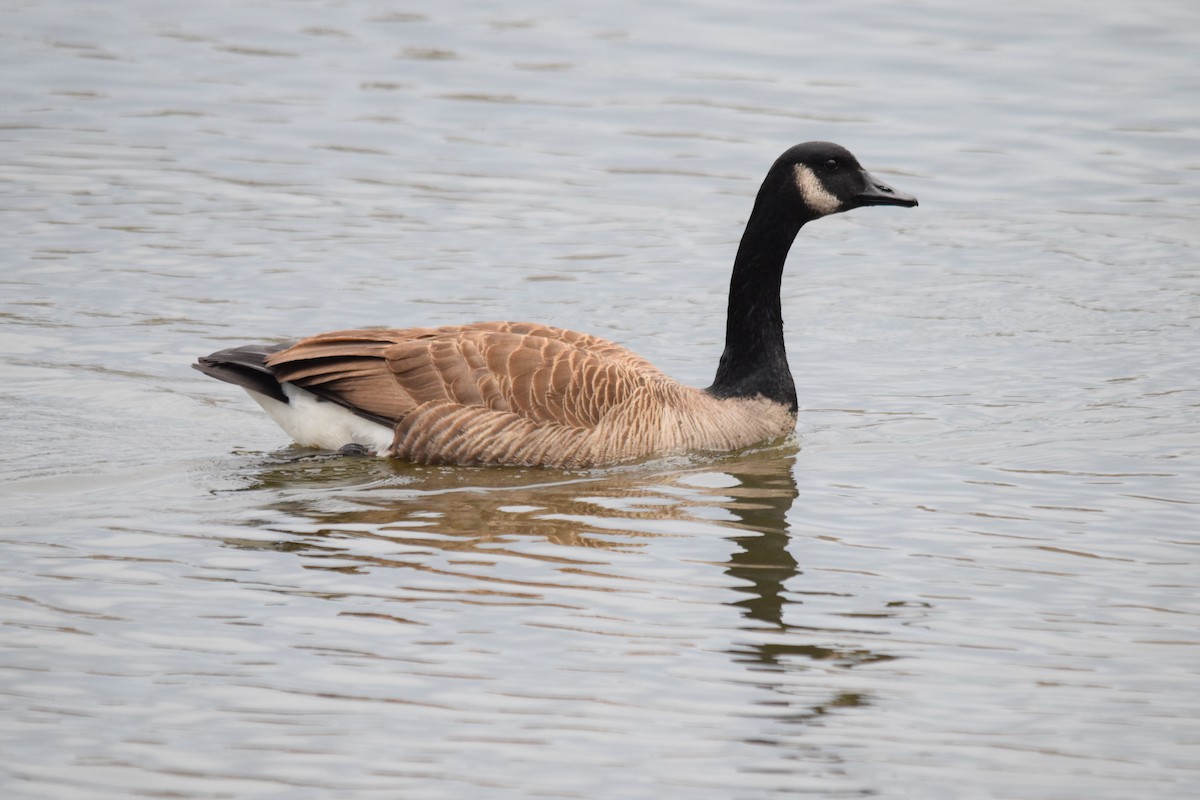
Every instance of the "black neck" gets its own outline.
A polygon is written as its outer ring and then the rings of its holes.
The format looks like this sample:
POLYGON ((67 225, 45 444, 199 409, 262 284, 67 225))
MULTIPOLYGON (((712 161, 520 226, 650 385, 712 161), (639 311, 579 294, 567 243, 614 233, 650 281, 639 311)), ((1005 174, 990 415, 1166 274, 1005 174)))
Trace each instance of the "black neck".
POLYGON ((765 202, 761 193, 743 235, 735 261, 730 286, 725 347, 713 384, 706 390, 717 397, 763 397, 783 404, 795 411, 797 407, 797 397, 785 350, 780 294, 782 273, 790 247, 805 220, 793 205, 765 202))

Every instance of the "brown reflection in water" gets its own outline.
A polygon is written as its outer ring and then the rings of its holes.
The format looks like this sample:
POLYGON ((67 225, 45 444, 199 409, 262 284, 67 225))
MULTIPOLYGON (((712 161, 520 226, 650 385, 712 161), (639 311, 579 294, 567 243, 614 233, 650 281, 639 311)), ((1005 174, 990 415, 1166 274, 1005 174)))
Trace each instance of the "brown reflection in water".
MULTIPOLYGON (((463 552, 487 546, 487 553, 507 552, 496 545, 536 535, 563 546, 635 551, 654 538, 692 535, 686 524, 727 526, 727 520, 712 521, 702 509, 725 508, 735 515, 744 501, 740 473, 745 470, 788 476, 792 460, 790 451, 775 451, 769 459, 756 455, 712 462, 661 463, 645 467, 576 473, 543 469, 436 467, 367 458, 344 458, 316 455, 254 465, 242 490, 271 492, 270 515, 261 522, 267 528, 278 513, 308 522, 315 528, 304 532, 311 537, 383 537, 395 532, 404 542, 463 552), (716 488, 704 476, 719 476, 716 488), (437 537, 422 540, 421 529, 437 537)), ((544 558, 544 553, 515 552, 525 557, 544 558)), ((562 551, 562 560, 573 561, 569 550, 562 551)))
MULTIPOLYGON (((812 642, 838 633, 784 622, 785 605, 803 602, 786 595, 802 573, 792 551, 787 518, 798 496, 794 447, 777 447, 733 458, 588 473, 533 469, 434 467, 368 458, 345 458, 316 454, 255 464, 243 490, 270 492, 272 513, 304 521, 303 530, 287 529, 298 538, 268 544, 229 541, 237 546, 271 547, 305 554, 312 568, 352 572, 376 566, 443 572, 489 585, 469 591, 507 597, 511 602, 538 602, 543 584, 509 580, 498 574, 481 575, 428 564, 430 551, 454 552, 457 565, 473 563, 461 556, 476 553, 481 565, 491 556, 508 555, 560 564, 558 569, 601 576, 605 565, 595 562, 594 549, 635 552, 656 538, 694 535, 687 525, 719 526, 736 532, 728 539, 737 546, 724 571, 738 580, 736 607, 741 610, 747 632, 770 633, 771 642, 733 644, 729 652, 737 661, 772 670, 787 670, 812 661, 830 662, 846 668, 892 658, 869 650, 832 647, 812 642), (412 556, 355 552, 354 539, 389 539, 417 549, 412 556), (533 552, 520 544, 533 535, 565 547, 552 552, 533 552), (593 548, 591 557, 573 548, 593 548)), ((862 704, 861 697, 835 697, 825 707, 862 704)))

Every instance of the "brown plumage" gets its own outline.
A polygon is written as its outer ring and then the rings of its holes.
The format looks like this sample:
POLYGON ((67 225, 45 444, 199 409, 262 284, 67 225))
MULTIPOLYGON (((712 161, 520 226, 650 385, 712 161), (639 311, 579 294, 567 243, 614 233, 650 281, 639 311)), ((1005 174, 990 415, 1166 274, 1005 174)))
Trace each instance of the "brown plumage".
POLYGON ((342 331, 316 335, 266 359, 279 381, 291 383, 377 420, 391 422, 394 432, 387 454, 421 463, 506 464, 584 467, 621 463, 653 455, 738 449, 791 431, 795 415, 779 404, 761 399, 720 400, 701 390, 679 384, 644 359, 611 342, 591 335, 530 323, 496 322, 438 328, 342 331))
POLYGON ((731 283, 726 350, 713 385, 704 390, 681 385, 639 356, 604 338, 532 323, 495 322, 433 328, 334 331, 307 338, 286 349, 252 346, 222 351, 199 360, 198 370, 244 387, 300 443, 330 449, 358 443, 378 453, 423 463, 534 465, 576 468, 604 466, 690 452, 727 452, 786 435, 795 425, 796 398, 783 347, 778 285, 788 250, 802 224, 823 215, 867 204, 916 205, 915 199, 895 192, 863 171, 851 154, 836 145, 813 143, 792 148, 776 162, 763 184, 740 247, 731 283))

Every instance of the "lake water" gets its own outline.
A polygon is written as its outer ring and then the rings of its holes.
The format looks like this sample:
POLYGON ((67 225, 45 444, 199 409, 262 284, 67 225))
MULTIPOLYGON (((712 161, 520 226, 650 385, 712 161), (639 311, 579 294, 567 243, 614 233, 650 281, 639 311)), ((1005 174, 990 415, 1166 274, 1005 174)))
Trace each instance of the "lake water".
POLYGON ((0 562, 0 793, 6 798, 763 798, 767 797, 1088 800, 1200 797, 1200 3, 1184 0, 979 4, 940 2, 463 2, 28 2, 0 5, 0 404, 2 551, 0 562), (730 458, 665 462, 604 472, 435 468, 316 454, 296 448, 240 391, 189 369, 194 357, 222 347, 363 325, 534 319, 615 338, 689 383, 707 385, 721 348, 728 269, 758 181, 782 149, 810 138, 838 141, 922 206, 862 210, 807 226, 784 274, 784 317, 802 411, 794 444, 730 458))

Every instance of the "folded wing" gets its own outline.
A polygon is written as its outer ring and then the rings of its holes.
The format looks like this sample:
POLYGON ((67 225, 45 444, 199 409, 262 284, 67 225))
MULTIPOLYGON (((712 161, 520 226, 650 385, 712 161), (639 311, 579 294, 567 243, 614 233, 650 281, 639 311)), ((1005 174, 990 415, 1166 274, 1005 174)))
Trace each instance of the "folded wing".
POLYGON ((266 359, 277 380, 293 383, 371 420, 396 428, 393 454, 419 461, 469 463, 544 463, 552 451, 563 455, 553 459, 564 464, 584 464, 588 436, 606 416, 636 400, 652 384, 670 380, 646 360, 613 343, 597 337, 536 324, 504 322, 437 328, 337 331, 309 338, 266 359))

